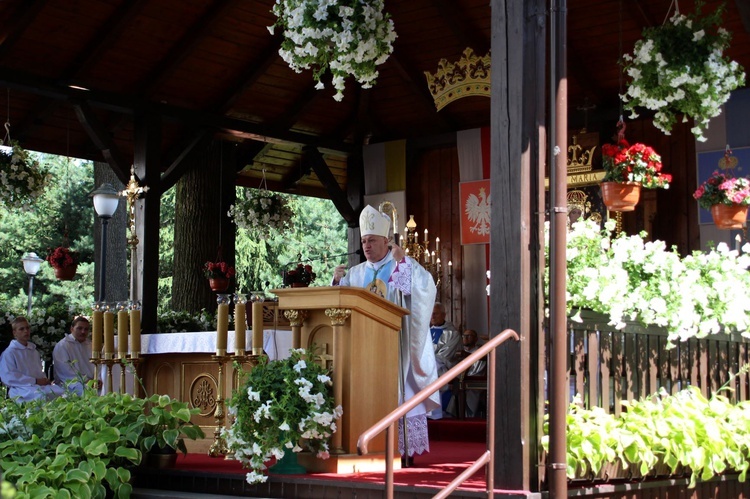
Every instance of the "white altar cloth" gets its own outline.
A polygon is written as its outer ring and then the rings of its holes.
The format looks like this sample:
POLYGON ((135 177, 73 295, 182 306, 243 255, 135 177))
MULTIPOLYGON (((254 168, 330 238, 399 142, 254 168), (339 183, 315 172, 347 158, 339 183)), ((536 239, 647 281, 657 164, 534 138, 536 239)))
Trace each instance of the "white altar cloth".
MULTIPOLYGON (((204 332, 190 332, 145 334, 141 336, 141 355, 176 353, 210 353, 215 354, 216 346, 216 331, 208 331, 204 332)), ((283 359, 289 357, 289 352, 292 346, 292 335, 290 330, 265 329, 264 334, 264 351, 271 360, 283 359)), ((120 364, 115 364, 112 369, 113 385, 113 390, 118 392, 120 384, 120 364)), ((235 350, 235 338, 234 331, 229 331, 227 339, 227 352, 232 354, 235 350)), ((133 386, 133 378, 131 370, 126 369, 126 391, 132 394, 133 386)), ((246 352, 250 353, 252 345, 252 330, 247 330, 246 335, 246 352)), ((103 382, 103 392, 107 392, 106 366, 102 366, 100 377, 103 382)), ((117 337, 115 337, 115 350, 117 343, 117 337)))

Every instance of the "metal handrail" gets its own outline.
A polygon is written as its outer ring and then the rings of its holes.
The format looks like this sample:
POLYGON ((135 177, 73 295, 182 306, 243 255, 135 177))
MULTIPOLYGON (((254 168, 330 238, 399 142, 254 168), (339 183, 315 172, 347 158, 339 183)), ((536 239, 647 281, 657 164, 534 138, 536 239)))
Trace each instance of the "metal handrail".
POLYGON ((444 489, 433 497, 438 498, 446 497, 484 465, 489 465, 486 475, 486 490, 488 498, 492 498, 494 490, 494 436, 495 416, 494 412, 495 384, 496 348, 508 339, 513 338, 518 342, 519 338, 517 333, 511 329, 507 329, 493 338, 426 387, 412 397, 360 435, 357 446, 359 455, 364 455, 368 453, 368 445, 370 441, 382 432, 386 431, 386 499, 393 499, 393 471, 394 439, 395 423, 407 413, 470 367, 475 362, 489 354, 488 373, 487 430, 488 428, 487 451, 481 455, 479 459, 457 477, 444 489))

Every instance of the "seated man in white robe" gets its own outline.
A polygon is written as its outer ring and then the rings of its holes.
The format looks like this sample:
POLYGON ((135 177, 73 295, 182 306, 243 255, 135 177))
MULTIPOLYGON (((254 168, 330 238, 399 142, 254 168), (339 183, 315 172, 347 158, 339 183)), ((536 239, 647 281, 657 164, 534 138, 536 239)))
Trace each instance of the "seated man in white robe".
POLYGON ((84 387, 96 377, 96 368, 90 361, 91 355, 91 342, 89 338, 90 323, 86 317, 78 316, 73 321, 70 327, 70 333, 62 340, 57 343, 53 351, 53 360, 55 383, 79 395, 83 395, 84 387))
MULTIPOLYGON (((429 323, 435 300, 436 288, 433 278, 415 259, 404 255, 404 251, 389 238, 391 225, 390 218, 369 205, 363 209, 359 220, 362 249, 367 261, 353 267, 347 272, 346 265, 340 265, 334 270, 333 285, 363 287, 380 296, 409 310, 402 323, 401 350, 409 354, 403 356, 401 368, 404 378, 404 386, 400 396, 400 402, 407 400, 437 378, 437 368, 429 330, 429 323)), ((429 450, 426 414, 440 407, 439 392, 435 393, 406 415, 406 447, 404 441, 403 421, 399 421, 399 447, 404 465, 411 465, 413 456, 429 450)))
POLYGON ((34 344, 29 341, 31 332, 30 325, 25 317, 16 317, 11 323, 14 339, 0 357, 0 379, 9 389, 9 396, 21 402, 25 402, 41 398, 49 400, 56 398, 64 393, 63 388, 52 383, 46 376, 42 368, 41 358, 34 344))

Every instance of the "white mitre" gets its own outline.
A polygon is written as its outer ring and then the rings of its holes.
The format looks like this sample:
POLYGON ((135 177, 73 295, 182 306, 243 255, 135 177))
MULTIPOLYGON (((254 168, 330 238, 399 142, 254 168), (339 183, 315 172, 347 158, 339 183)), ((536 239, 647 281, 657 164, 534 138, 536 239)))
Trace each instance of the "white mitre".
POLYGON ((361 236, 370 235, 376 235, 388 238, 391 221, 389 216, 380 212, 369 204, 361 212, 359 220, 360 234, 361 236))

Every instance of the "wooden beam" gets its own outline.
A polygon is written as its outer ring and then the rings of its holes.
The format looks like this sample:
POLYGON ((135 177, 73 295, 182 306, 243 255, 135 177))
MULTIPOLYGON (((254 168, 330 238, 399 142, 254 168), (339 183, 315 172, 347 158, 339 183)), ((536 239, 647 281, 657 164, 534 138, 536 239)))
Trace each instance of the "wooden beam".
POLYGON ((84 101, 93 107, 98 107, 131 116, 136 108, 151 107, 165 119, 177 121, 187 126, 207 126, 218 129, 222 129, 254 135, 256 139, 263 138, 302 145, 310 145, 314 147, 349 154, 354 147, 327 137, 318 137, 307 134, 288 131, 271 134, 269 127, 237 118, 230 117, 214 112, 196 110, 154 102, 115 93, 83 90, 69 87, 47 79, 5 68, 0 68, 0 86, 19 89, 38 95, 42 95, 61 100, 84 101))
POLYGON ((0 30, 0 58, 4 57, 7 52, 12 48, 15 43, 28 27, 35 19, 39 13, 46 5, 48 0, 26 0, 22 2, 17 2, 18 6, 10 19, 5 19, 0 30))
POLYGON ((739 12, 744 28, 747 33, 750 33, 750 3, 746 0, 735 0, 736 7, 739 12))
POLYGON ((303 164, 307 163, 312 168, 327 191, 330 198, 342 216, 351 227, 353 223, 358 224, 358 215, 349 203, 346 193, 341 189, 326 163, 321 153, 315 147, 305 146, 303 149, 303 164))
POLYGON ((137 94, 145 96, 151 96, 163 82, 173 75, 179 66, 194 50, 203 40, 216 21, 225 15, 226 11, 235 4, 237 0, 215 0, 201 16, 186 29, 182 37, 169 51, 162 59, 141 81, 137 86, 137 94))
POLYGON ((74 109, 79 121, 92 141, 101 152, 104 158, 121 181, 126 184, 129 178, 130 169, 128 165, 129 163, 124 156, 119 150, 106 129, 92 110, 88 103, 84 102, 74 103, 74 109))
POLYGON ((168 154, 167 157, 175 157, 163 174, 161 179, 162 189, 165 191, 174 186, 181 176, 189 170, 190 163, 184 160, 199 144, 209 139, 212 131, 206 127, 196 131, 196 132, 181 144, 177 147, 178 151, 177 153, 168 154))
POLYGON ((79 52, 71 63, 65 69, 59 79, 63 83, 69 83, 79 74, 87 72, 93 64, 104 58, 104 54, 122 38, 122 34, 130 25, 131 20, 137 15, 148 2, 148 0, 136 0, 138 1, 123 2, 99 27, 94 35, 89 38, 88 42, 84 45, 85 49, 79 52))

